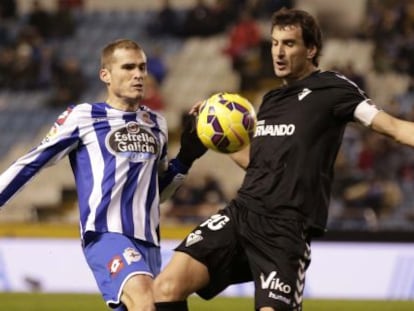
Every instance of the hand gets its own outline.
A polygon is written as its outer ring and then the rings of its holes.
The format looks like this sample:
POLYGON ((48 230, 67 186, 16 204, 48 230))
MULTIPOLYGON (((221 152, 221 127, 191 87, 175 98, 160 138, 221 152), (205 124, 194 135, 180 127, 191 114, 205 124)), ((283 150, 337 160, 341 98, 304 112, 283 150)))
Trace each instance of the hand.
POLYGON ((189 114, 194 116, 198 116, 200 108, 203 103, 203 101, 199 101, 195 103, 191 108, 189 112, 189 114))
POLYGON ((180 141, 181 143, 181 147, 178 154, 176 158, 183 164, 190 168, 196 159, 200 158, 208 149, 203 145, 198 136, 196 130, 196 115, 198 112, 198 108, 200 105, 195 104, 186 117, 184 121, 184 126, 180 141))

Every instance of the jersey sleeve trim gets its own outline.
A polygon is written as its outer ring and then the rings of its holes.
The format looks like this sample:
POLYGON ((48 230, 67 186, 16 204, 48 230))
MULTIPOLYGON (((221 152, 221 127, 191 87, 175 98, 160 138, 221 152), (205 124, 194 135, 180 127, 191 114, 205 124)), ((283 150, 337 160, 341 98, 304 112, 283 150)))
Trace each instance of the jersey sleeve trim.
POLYGON ((362 101, 356 108, 354 112, 354 117, 364 125, 366 126, 370 126, 373 120, 376 115, 380 110, 374 104, 370 103, 372 101, 369 99, 362 101))

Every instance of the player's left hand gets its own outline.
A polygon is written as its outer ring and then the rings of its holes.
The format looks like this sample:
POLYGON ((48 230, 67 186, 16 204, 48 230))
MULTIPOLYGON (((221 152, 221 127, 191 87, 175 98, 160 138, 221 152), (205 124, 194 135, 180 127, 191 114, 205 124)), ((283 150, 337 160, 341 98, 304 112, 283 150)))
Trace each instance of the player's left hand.
POLYGON ((204 101, 199 101, 195 103, 191 108, 189 112, 189 114, 194 116, 198 116, 200 108, 203 102, 204 101))

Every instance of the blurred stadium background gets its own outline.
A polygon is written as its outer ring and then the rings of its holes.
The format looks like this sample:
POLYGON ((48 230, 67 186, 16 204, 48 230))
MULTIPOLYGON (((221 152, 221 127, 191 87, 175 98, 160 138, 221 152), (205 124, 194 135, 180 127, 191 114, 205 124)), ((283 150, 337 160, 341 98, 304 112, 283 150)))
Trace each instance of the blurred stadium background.
MULTIPOLYGON (((147 53, 151 76, 146 104, 164 113, 169 123, 171 156, 175 154, 184 114, 194 102, 219 91, 238 92, 245 96, 257 107, 264 92, 280 83, 273 75, 269 49, 269 18, 272 11, 284 6, 305 9, 318 16, 326 39, 320 68, 339 70, 360 85, 379 106, 398 116, 414 121, 414 2, 401 0, 360 0, 356 1, 290 0, 116 0, 0 0, 0 171, 4 170, 12 161, 40 142, 58 115, 68 104, 104 100, 104 87, 98 79, 100 49, 109 41, 123 37, 138 41, 147 53)), ((414 239, 414 155, 413 150, 396 144, 357 125, 350 125, 347 130, 338 159, 329 220, 329 232, 323 241, 402 242, 410 246, 414 239)), ((0 218, 0 237, 21 237, 78 238, 78 211, 73 177, 67 159, 42 172, 1 211, 0 218)), ((217 210, 234 195, 243 177, 243 172, 225 156, 211 152, 196 163, 184 187, 168 202, 162 206, 163 225, 162 234, 164 239, 181 239, 194 223, 217 210)), ((413 296, 414 281, 407 281, 410 288, 413 296)))

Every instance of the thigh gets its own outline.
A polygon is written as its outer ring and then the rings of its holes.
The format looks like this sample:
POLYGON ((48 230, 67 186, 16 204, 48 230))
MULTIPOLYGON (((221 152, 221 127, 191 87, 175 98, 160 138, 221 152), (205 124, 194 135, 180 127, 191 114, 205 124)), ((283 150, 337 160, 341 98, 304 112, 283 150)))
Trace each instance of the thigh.
POLYGON ((231 205, 229 207, 212 216, 195 228, 182 242, 176 249, 176 251, 185 253, 193 259, 205 266, 208 272, 208 283, 197 289, 197 293, 202 297, 206 299, 210 299, 219 293, 231 284, 246 282, 251 280, 251 274, 248 262, 240 243, 237 231, 237 216, 231 205))
POLYGON ((310 262, 310 244, 304 231, 302 222, 294 220, 286 220, 265 217, 251 213, 245 229, 245 247, 253 276, 255 288, 255 302, 257 310, 263 307, 271 307, 277 310, 301 310, 306 270, 310 262))
POLYGON ((155 280, 154 285, 154 293, 155 301, 159 302, 166 301, 181 301, 187 299, 187 297, 206 285, 209 280, 209 274, 206 266, 186 253, 182 252, 175 252, 169 262, 155 280))
POLYGON ((84 252, 87 262, 93 273, 99 288, 104 299, 109 306, 114 307, 119 305, 123 288, 127 280, 136 275, 144 275, 152 278, 160 271, 161 259, 159 248, 144 242, 115 233, 102 233, 95 236, 84 248, 84 252))

